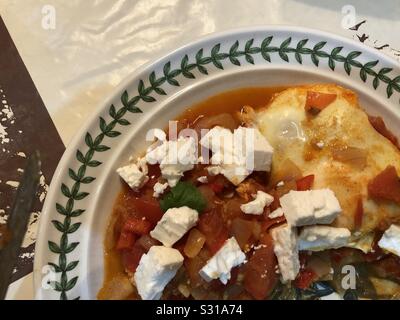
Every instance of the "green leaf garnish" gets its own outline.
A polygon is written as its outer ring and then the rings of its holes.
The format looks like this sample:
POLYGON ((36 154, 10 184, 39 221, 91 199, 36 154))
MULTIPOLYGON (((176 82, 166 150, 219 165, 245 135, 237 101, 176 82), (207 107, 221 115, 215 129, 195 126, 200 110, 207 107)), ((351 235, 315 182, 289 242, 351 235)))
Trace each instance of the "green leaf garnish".
POLYGON ((160 201, 160 205, 161 209, 165 212, 170 208, 176 208, 186 206, 191 208, 195 210, 199 213, 203 212, 207 204, 204 197, 196 187, 192 184, 188 182, 178 182, 176 186, 172 188, 170 192, 160 201))

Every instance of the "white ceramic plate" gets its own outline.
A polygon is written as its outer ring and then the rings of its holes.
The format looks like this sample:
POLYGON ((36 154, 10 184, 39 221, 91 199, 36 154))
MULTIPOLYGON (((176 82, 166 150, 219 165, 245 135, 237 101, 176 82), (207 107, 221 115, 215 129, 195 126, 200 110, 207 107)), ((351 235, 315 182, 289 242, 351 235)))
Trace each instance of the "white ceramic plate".
POLYGON ((141 152, 145 148, 144 135, 148 128, 165 127, 168 120, 176 117, 187 107, 217 93, 240 87, 292 85, 316 82, 332 82, 346 87, 358 93, 362 105, 370 114, 383 116, 388 127, 400 137, 400 66, 394 61, 375 50, 358 43, 333 35, 313 30, 282 26, 266 27, 235 30, 207 37, 179 49, 156 61, 141 68, 118 88, 113 96, 100 107, 69 145, 55 173, 42 213, 36 248, 34 275, 36 295, 37 299, 95 299, 103 280, 103 238, 115 198, 120 189, 120 181, 114 170, 128 160, 129 155, 141 152), (46 285, 48 280, 55 281, 55 286, 46 285), (52 274, 50 264, 56 272, 52 274))

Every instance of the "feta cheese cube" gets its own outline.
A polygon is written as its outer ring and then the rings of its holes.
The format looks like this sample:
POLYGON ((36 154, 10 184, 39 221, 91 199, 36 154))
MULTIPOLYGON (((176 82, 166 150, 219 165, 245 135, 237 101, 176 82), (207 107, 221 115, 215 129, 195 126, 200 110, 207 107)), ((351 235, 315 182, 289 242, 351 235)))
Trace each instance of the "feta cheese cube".
POLYGON ((296 191, 291 191, 280 198, 280 203, 288 223, 292 226, 300 226, 318 224, 331 224, 333 221, 341 211, 340 205, 332 190, 328 189, 320 189, 318 190, 296 191))
POLYGON ((351 233, 348 229, 344 228, 338 228, 327 226, 319 226, 314 226, 304 227, 301 231, 298 238, 298 242, 299 250, 320 251, 328 249, 333 249, 342 247, 347 245, 350 239, 351 233))
POLYGON ((296 229, 287 224, 277 227, 271 230, 271 235, 274 241, 274 251, 277 258, 279 267, 283 282, 286 282, 295 279, 300 269, 299 255, 297 243, 297 233, 296 229))
POLYGON ((379 240, 378 245, 379 247, 392 253, 398 256, 400 256, 400 227, 396 225, 392 224, 384 233, 381 239, 379 240))
POLYGON ((194 138, 190 137, 180 137, 176 140, 164 141, 164 143, 153 149, 148 151, 146 155, 146 161, 152 164, 159 163, 162 177, 167 180, 170 187, 174 187, 178 182, 186 171, 192 170, 197 162, 197 144, 194 138))
POLYGON ((157 300, 161 298, 163 290, 176 274, 178 270, 183 264, 184 258, 178 250, 161 246, 152 246, 148 252, 142 256, 133 278, 139 294, 143 300, 157 300))
POLYGON ((150 233, 153 238, 159 240, 165 247, 170 247, 180 239, 182 238, 182 236, 194 226, 195 226, 198 220, 198 212, 186 206, 178 208, 171 208, 166 211, 161 219, 156 226, 150 233))
MULTIPOLYGON (((200 144, 204 147, 209 148, 213 153, 211 160, 212 164, 219 167, 219 173, 223 174, 226 178, 236 185, 240 184, 247 176, 251 174, 253 170, 262 171, 269 171, 271 166, 273 149, 263 135, 257 129, 253 128, 240 127, 235 129, 234 133, 227 129, 217 126, 212 129, 200 140, 200 144)), ((217 168, 213 171, 217 172, 217 168)))
POLYGON ((251 172, 247 170, 244 166, 228 165, 222 165, 221 168, 221 174, 225 176, 230 182, 236 186, 238 185, 245 180, 247 176, 251 174, 251 172))
POLYGON ((236 156, 243 158, 246 164, 246 169, 252 171, 270 171, 272 160, 274 150, 267 140, 260 132, 257 128, 240 127, 234 130, 234 140, 235 152, 236 156))
POLYGON ((168 187, 168 183, 162 183, 158 182, 154 185, 153 189, 154 191, 153 196, 157 198, 162 194, 164 193, 164 192, 168 187))
POLYGON ((228 282, 231 276, 231 269, 245 262, 246 256, 241 250, 235 238, 231 237, 230 239, 226 240, 224 244, 210 260, 206 264, 199 272, 201 277, 208 282, 214 279, 219 279, 224 285, 228 282))
POLYGON ((267 216, 271 219, 272 219, 280 217, 284 215, 283 211, 281 207, 278 207, 277 209, 272 212, 267 216))
POLYGON ((254 200, 240 206, 241 211, 247 214, 261 215, 264 211, 264 208, 272 203, 274 199, 271 195, 262 191, 257 191, 257 194, 254 200))
POLYGON ((130 188, 137 191, 148 181, 149 177, 147 176, 148 172, 148 168, 146 164, 142 159, 138 159, 137 163, 131 163, 125 166, 121 167, 116 170, 122 179, 128 184, 130 188))
POLYGON ((228 129, 224 128, 220 126, 216 126, 208 131, 200 140, 200 145, 211 150, 213 153, 222 154, 226 153, 233 155, 233 136, 232 132, 228 129))

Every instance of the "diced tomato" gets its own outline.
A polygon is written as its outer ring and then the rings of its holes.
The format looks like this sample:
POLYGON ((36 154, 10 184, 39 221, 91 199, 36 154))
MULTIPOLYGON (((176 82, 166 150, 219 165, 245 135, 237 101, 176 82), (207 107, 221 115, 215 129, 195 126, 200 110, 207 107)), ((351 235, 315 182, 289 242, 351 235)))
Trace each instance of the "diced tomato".
POLYGON ((228 238, 228 232, 225 226, 221 215, 219 211, 214 209, 212 211, 204 213, 200 216, 198 228, 205 235, 206 239, 206 244, 212 254, 216 253, 220 249, 224 243, 228 238))
POLYGON ((221 193, 224 189, 224 185, 217 182, 212 182, 214 183, 209 183, 208 185, 216 194, 221 193))
POLYGON ((369 196, 375 199, 386 200, 390 200, 400 204, 400 180, 398 175, 394 166, 389 166, 376 176, 373 180, 368 183, 368 188, 369 196))
POLYGON ((315 272, 311 269, 310 268, 306 268, 302 270, 301 270, 295 280, 294 283, 295 286, 300 289, 307 289, 312 283, 312 282, 316 280, 317 276, 315 272))
POLYGON ((308 91, 307 94, 306 102, 305 106, 305 110, 313 114, 317 114, 329 105, 334 101, 336 100, 337 96, 336 94, 331 94, 318 92, 308 91))
POLYGON ((369 121, 376 131, 389 140, 398 148, 400 149, 400 148, 397 137, 393 135, 393 133, 388 130, 383 120, 380 116, 374 117, 376 116, 368 116, 369 121))
POLYGON ((266 245, 254 251, 254 253, 245 266, 244 281, 244 288, 256 299, 261 300, 267 297, 275 286, 278 280, 278 276, 275 271, 277 263, 273 248, 273 240, 269 234, 265 234, 262 239, 262 244, 266 245))
POLYGON ((297 190, 299 191, 303 191, 310 190, 314 182, 314 175, 312 174, 310 175, 309 175, 297 180, 296 182, 297 190))
POLYGON ((354 216, 354 225, 356 229, 357 229, 361 228, 363 219, 364 212, 363 209, 363 203, 361 195, 358 199, 356 209, 354 216))
POLYGON ((126 231, 122 231, 118 239, 116 247, 117 250, 129 249, 130 248, 135 244, 136 237, 135 236, 132 232, 126 231))
POLYGON ((137 211, 149 221, 154 224, 155 224, 162 218, 163 214, 158 201, 154 199, 135 198, 133 201, 134 201, 134 206, 137 211))
POLYGON ((148 219, 142 218, 130 217, 125 223, 123 227, 123 231, 133 232, 134 233, 140 235, 144 235, 149 233, 152 229, 152 223, 147 220, 148 219))
POLYGON ((125 269, 130 272, 135 272, 138 265, 142 256, 145 252, 143 248, 139 246, 135 246, 132 248, 127 250, 123 250, 121 256, 122 254, 122 263, 125 269))

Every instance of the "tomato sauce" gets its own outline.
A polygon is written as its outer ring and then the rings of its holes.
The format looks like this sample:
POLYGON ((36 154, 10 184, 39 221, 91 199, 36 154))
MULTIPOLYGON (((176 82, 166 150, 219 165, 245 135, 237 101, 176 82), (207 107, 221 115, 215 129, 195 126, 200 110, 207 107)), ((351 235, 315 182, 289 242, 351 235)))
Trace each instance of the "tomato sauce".
MULTIPOLYGON (((159 209, 157 203, 152 197, 152 185, 157 180, 153 178, 140 194, 134 192, 124 184, 122 189, 115 203, 111 220, 106 233, 105 247, 105 274, 103 287, 98 294, 99 299, 111 299, 113 294, 110 284, 117 277, 126 276, 125 269, 131 272, 135 269, 138 263, 138 257, 145 251, 136 246, 128 253, 124 250, 117 250, 118 244, 122 247, 133 241, 131 237, 127 237, 123 232, 122 221, 132 221, 132 217, 141 219, 140 212, 147 212, 146 218, 151 222, 157 222, 160 218, 162 213, 159 209)), ((240 229, 243 222, 249 220, 248 216, 243 214, 239 208, 240 204, 245 202, 239 196, 222 200, 216 194, 229 184, 223 177, 210 177, 208 189, 202 185, 203 192, 208 192, 208 199, 212 202, 207 212, 201 215, 198 228, 206 237, 205 245, 198 255, 192 259, 185 258, 185 265, 188 275, 193 277, 195 284, 209 285, 198 275, 198 271, 212 255, 217 251, 232 232, 229 226, 236 218, 235 225, 240 225, 234 232, 249 233, 249 230, 240 229)), ((181 127, 195 127, 200 120, 221 114, 231 114, 235 119, 233 126, 237 127, 240 123, 235 115, 243 106, 248 105, 256 109, 265 106, 274 95, 282 91, 288 87, 254 87, 250 88, 242 88, 218 94, 187 108, 177 119, 181 127)), ((198 176, 204 175, 204 168, 199 166, 184 178, 195 182, 198 176)), ((222 299, 226 290, 214 280, 210 285, 216 286, 217 296, 222 299)), ((164 291, 164 298, 173 298, 176 294, 175 290, 167 290, 174 285, 170 283, 164 291)), ((247 246, 258 241, 253 234, 253 225, 251 225, 250 235, 246 235, 247 246)), ((236 290, 227 290, 232 292, 238 297, 249 297, 248 293, 244 293, 242 289, 236 288, 236 290)), ((255 230, 273 222, 263 222, 253 218, 255 230)), ((137 293, 133 289, 131 294, 127 295, 125 299, 138 299, 137 293)), ((150 168, 152 176, 158 178, 159 172, 156 168, 150 168)), ((257 256, 266 254, 270 265, 271 252, 262 251, 257 256)), ((257 299, 261 297, 260 289, 255 287, 257 299)), ((263 281, 261 290, 270 289, 263 281)), ((138 228, 147 228, 148 224, 138 225, 138 228)), ((253 271, 250 277, 257 277, 257 273, 253 271)), ((225 188, 225 193, 234 190, 231 186, 231 190, 225 188)), ((135 236, 136 243, 140 237, 135 236)), ((197 289, 197 295, 202 290, 197 289)), ((239 271, 245 273, 244 269, 239 271)))
MULTIPOLYGON (((268 229, 286 222, 284 216, 273 219, 268 218, 269 213, 279 206, 279 197, 291 190, 308 190, 313 187, 314 175, 303 177, 298 167, 289 169, 291 178, 287 179, 284 187, 279 188, 268 182, 268 176, 264 173, 255 172, 237 189, 222 175, 208 176, 204 165, 196 165, 194 169, 186 173, 182 180, 192 182, 206 200, 207 206, 200 216, 197 226, 189 232, 173 246, 184 256, 184 263, 174 278, 164 289, 162 299, 268 299, 279 282, 277 263, 268 229), (234 236, 243 252, 247 255, 248 262, 231 270, 231 280, 225 286, 218 280, 207 282, 199 276, 199 271, 228 238, 234 236), (240 205, 249 201, 256 190, 263 190, 274 196, 274 203, 261 215, 246 215, 240 209, 240 205), (197 178, 206 175, 208 179, 208 183, 199 183, 197 178)), ((140 192, 134 192, 124 183, 119 195, 115 201, 104 244, 104 266, 105 274, 103 286, 98 295, 98 299, 140 299, 135 287, 131 284, 129 278, 133 276, 141 257, 154 245, 161 245, 158 241, 150 237, 149 233, 161 218, 163 214, 158 199, 153 197, 153 187, 160 175, 159 166, 149 166, 150 179, 140 192)), ((238 114, 244 106, 250 106, 255 109, 266 106, 273 96, 287 88, 283 87, 263 88, 255 87, 239 89, 218 94, 188 108, 178 118, 178 130, 187 127, 195 129, 209 128, 220 124, 225 127, 234 129, 241 124, 238 114)), ((306 289, 317 276, 312 268, 319 254, 305 257, 299 276, 293 284, 301 289, 306 289)), ((347 261, 355 257, 361 261, 371 261, 370 257, 352 249, 338 250, 331 250, 332 261, 347 261)), ((398 259, 392 259, 385 263, 373 265, 382 272, 392 272, 393 266, 400 266, 398 259)), ((335 269, 341 263, 336 262, 335 269)), ((287 171, 284 176, 289 176, 287 171)))

